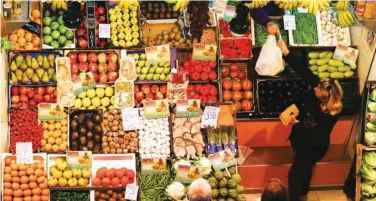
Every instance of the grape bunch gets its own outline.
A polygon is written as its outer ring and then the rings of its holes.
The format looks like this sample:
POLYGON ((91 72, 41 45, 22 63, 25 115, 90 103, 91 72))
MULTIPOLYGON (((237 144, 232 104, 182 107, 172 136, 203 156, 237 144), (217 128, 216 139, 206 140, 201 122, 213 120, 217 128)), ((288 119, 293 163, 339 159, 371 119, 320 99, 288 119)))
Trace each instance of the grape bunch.
POLYGON ((192 36, 191 40, 197 39, 198 42, 201 42, 201 38, 203 34, 203 30, 207 25, 211 25, 209 21, 210 17, 208 13, 209 11, 209 2, 207 1, 191 1, 188 6, 187 11, 189 15, 190 21, 190 32, 192 36))

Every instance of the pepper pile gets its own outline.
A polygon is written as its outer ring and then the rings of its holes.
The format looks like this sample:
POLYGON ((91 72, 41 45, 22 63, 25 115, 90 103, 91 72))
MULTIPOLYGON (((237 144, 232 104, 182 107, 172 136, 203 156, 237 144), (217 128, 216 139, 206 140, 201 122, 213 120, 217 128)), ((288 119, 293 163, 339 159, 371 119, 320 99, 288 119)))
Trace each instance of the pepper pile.
MULTIPOLYGON (((220 34, 222 34, 222 38, 227 38, 232 37, 234 36, 231 31, 229 27, 229 22, 226 22, 221 20, 219 23, 220 30, 220 34)), ((243 37, 247 37, 251 34, 250 30, 245 34, 244 33, 243 37)))
POLYGON ((222 39, 221 42, 221 56, 225 58, 223 59, 244 58, 250 58, 251 56, 251 40, 248 38, 239 38, 237 39, 222 39))
POLYGON ((15 151, 17 142, 32 142, 33 151, 36 151, 40 145, 42 138, 44 129, 42 124, 38 123, 38 113, 30 109, 21 109, 19 110, 14 110, 10 112, 10 119, 9 123, 10 127, 10 144, 9 149, 14 155, 15 151))

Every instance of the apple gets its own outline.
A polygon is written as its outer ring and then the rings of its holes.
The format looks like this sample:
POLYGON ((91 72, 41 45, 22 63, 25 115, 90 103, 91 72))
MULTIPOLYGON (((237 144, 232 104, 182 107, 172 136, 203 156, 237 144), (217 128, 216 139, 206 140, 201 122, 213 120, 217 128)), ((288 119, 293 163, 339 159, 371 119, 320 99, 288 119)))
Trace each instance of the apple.
POLYGON ((23 108, 27 108, 28 106, 29 105, 25 102, 26 103, 20 103, 20 107, 23 108))
POLYGON ((159 92, 159 88, 158 85, 153 84, 150 89, 150 90, 152 94, 157 94, 155 93, 159 92))
POLYGON ((106 73, 108 69, 107 66, 107 64, 105 63, 101 63, 98 65, 98 69, 99 73, 106 73))
POLYGON ((228 79, 224 79, 222 82, 222 87, 225 89, 231 89, 232 87, 232 81, 228 79))
POLYGON ((79 68, 80 72, 87 72, 89 68, 88 67, 88 63, 84 62, 85 63, 79 63, 79 68))
POLYGON ((110 63, 116 63, 118 61, 118 57, 117 54, 113 53, 109 53, 107 56, 107 61, 110 63))
POLYGON ((36 101, 34 100, 30 100, 29 102, 29 106, 32 107, 36 107, 37 105, 36 101))
POLYGON ((102 15, 100 17, 99 15, 98 22, 101 23, 105 23, 106 21, 106 17, 102 15))
POLYGON ((108 71, 111 72, 116 72, 117 70, 117 64, 116 63, 112 63, 110 62, 107 66, 108 71))
POLYGON ((45 89, 44 87, 38 87, 37 89, 37 93, 42 96, 44 95, 46 90, 45 89))
POLYGON ((221 70, 222 77, 224 77, 224 78, 229 76, 230 72, 230 71, 229 67, 225 66, 223 66, 221 70))
POLYGON ((88 41, 86 39, 83 39, 79 40, 79 47, 82 48, 87 48, 88 46, 88 41))
POLYGON ((143 84, 141 87, 141 91, 145 94, 149 94, 150 92, 150 86, 146 84, 143 84))
POLYGON ((106 42, 107 41, 102 40, 100 40, 99 45, 99 47, 103 48, 104 46, 105 48, 106 42))
POLYGON ((247 78, 246 77, 246 73, 243 71, 238 71, 237 73, 237 77, 242 80, 243 79, 247 78))
POLYGON ((118 79, 118 73, 116 72, 110 72, 108 75, 108 79, 110 82, 114 82, 115 81, 118 79))
POLYGON ((239 70, 239 66, 236 64, 234 63, 230 65, 230 71, 233 72, 237 72, 239 70))
POLYGON ((230 101, 232 97, 232 95, 230 91, 228 90, 224 90, 223 93, 223 100, 226 101, 230 101))
POLYGON ((71 63, 71 70, 72 76, 74 73, 78 73, 79 72, 79 68, 77 63, 71 63))
POLYGON ((247 79, 242 81, 242 86, 243 90, 247 90, 245 91, 251 90, 252 86, 252 82, 249 80, 247 79))
POLYGON ((241 107, 243 111, 250 111, 251 110, 253 106, 251 102, 248 100, 243 100, 241 104, 241 107))
POLYGON ((88 70, 89 68, 89 71, 93 72, 91 73, 96 73, 98 71, 98 67, 97 63, 89 63, 88 70))
POLYGON ((83 37, 81 36, 85 36, 84 35, 86 32, 87 31, 83 28, 79 28, 76 32, 77 35, 83 37))
POLYGON ((44 102, 49 103, 51 102, 51 96, 47 94, 45 95, 44 96, 44 102))
POLYGON ((20 91, 19 89, 21 95, 26 95, 28 91, 28 88, 26 87, 20 87, 20 91))
POLYGON ((236 72, 230 72, 230 77, 233 79, 237 78, 238 73, 236 72))
POLYGON ((19 95, 20 91, 20 88, 18 87, 12 87, 11 90, 11 94, 14 95, 19 95))
POLYGON ((77 73, 72 73, 71 76, 73 78, 75 78, 79 76, 80 75, 76 72, 77 73))
POLYGON ((248 100, 252 99, 253 95, 254 94, 250 91, 247 91, 243 92, 243 98, 248 100))
POLYGON ((145 95, 145 99, 151 101, 149 100, 153 100, 153 94, 151 93, 149 93, 145 95))
POLYGON ((54 94, 53 93, 55 90, 56 89, 52 86, 47 86, 46 89, 46 93, 52 95, 50 94, 54 94))
POLYGON ((136 95, 135 99, 139 101, 142 101, 144 99, 144 95, 143 92, 139 91, 136 93, 136 95))
POLYGON ((234 91, 232 94, 232 100, 236 101, 240 101, 242 98, 242 96, 241 92, 237 91, 234 91))
POLYGON ((98 54, 97 58, 99 63, 105 63, 106 61, 106 53, 101 53, 99 54, 98 54))
POLYGON ((20 95, 19 100, 21 103, 25 103, 28 102, 28 96, 24 95, 20 95))
POLYGON ((96 72, 92 72, 93 77, 96 83, 97 82, 99 81, 99 76, 96 72))
POLYGON ((99 83, 106 83, 108 79, 108 78, 107 74, 103 73, 100 73, 99 76, 99 83))
POLYGON ((71 64, 74 63, 78 62, 77 61, 77 54, 74 52, 69 52, 71 53, 67 53, 69 54, 67 55, 70 60, 71 64))
POLYGON ((40 94, 36 94, 34 98, 35 102, 39 103, 43 101, 43 96, 40 94))
POLYGON ((240 91, 242 86, 243 85, 239 82, 241 81, 234 80, 232 85, 232 89, 236 91, 240 91))
POLYGON ((78 56, 78 61, 81 62, 87 62, 87 54, 85 53, 79 53, 78 56))
POLYGON ((157 100, 163 99, 163 93, 159 91, 155 94, 154 99, 157 100))
POLYGON ((32 99, 35 95, 35 94, 34 90, 30 90, 30 92, 29 90, 27 94, 28 98, 32 99))
POLYGON ((89 53, 87 56, 88 61, 92 63, 96 63, 97 61, 97 55, 94 53, 89 53))
POLYGON ((15 95, 11 97, 11 102, 14 103, 19 103, 20 99, 21 98, 17 95, 15 95))
POLYGON ((160 91, 164 94, 166 94, 167 90, 167 85, 163 85, 161 86, 160 87, 160 91))
POLYGON ((105 10, 106 12, 105 8, 100 6, 100 7, 97 8, 97 12, 101 15, 105 14, 105 10))
POLYGON ((135 93, 139 92, 140 88, 139 90, 139 85, 134 85, 134 93, 135 93))

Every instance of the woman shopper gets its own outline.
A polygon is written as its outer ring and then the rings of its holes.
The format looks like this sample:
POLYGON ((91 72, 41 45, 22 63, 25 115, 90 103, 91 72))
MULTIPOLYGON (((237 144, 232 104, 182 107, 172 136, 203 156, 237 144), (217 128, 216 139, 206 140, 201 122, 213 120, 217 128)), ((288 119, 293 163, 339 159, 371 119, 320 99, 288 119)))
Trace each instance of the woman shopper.
POLYGON ((338 119, 338 115, 341 111, 342 107, 342 101, 343 94, 342 89, 338 81, 331 79, 321 79, 310 71, 305 65, 307 61, 300 52, 291 54, 284 41, 279 41, 278 44, 284 56, 284 60, 292 67, 300 78, 312 89, 304 96, 302 105, 298 107, 299 111, 299 115, 296 119, 292 118, 293 124, 289 139, 292 147, 295 153, 295 157, 288 175, 289 181, 288 185, 290 201, 294 201, 307 200, 307 195, 314 165, 325 156, 330 144, 330 135, 332 130, 338 119))
POLYGON ((270 1, 265 7, 252 9, 250 10, 250 14, 253 20, 257 23, 266 27, 270 35, 280 35, 280 30, 278 26, 273 20, 268 17, 271 16, 279 16, 283 15, 283 10, 279 9, 277 5, 273 2, 275 1, 270 1))
POLYGON ((187 195, 187 199, 190 201, 210 201, 211 199, 211 187, 207 180, 201 178, 193 181, 190 185, 188 189, 187 195))
POLYGON ((261 196, 261 201, 288 201, 288 191, 286 187, 280 180, 276 179, 273 178, 266 183, 263 189, 261 196))

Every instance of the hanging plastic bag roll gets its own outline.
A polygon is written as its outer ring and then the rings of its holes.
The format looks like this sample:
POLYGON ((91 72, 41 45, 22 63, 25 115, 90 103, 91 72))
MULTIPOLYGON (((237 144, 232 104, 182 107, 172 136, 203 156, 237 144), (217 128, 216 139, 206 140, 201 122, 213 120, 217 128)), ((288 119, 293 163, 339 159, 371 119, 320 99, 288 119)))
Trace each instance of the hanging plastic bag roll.
POLYGON ((278 74, 284 70, 284 62, 282 58, 282 53, 280 49, 277 45, 277 42, 275 36, 271 35, 269 35, 265 43, 262 48, 256 64, 255 70, 259 75, 268 76, 274 76, 278 74))

